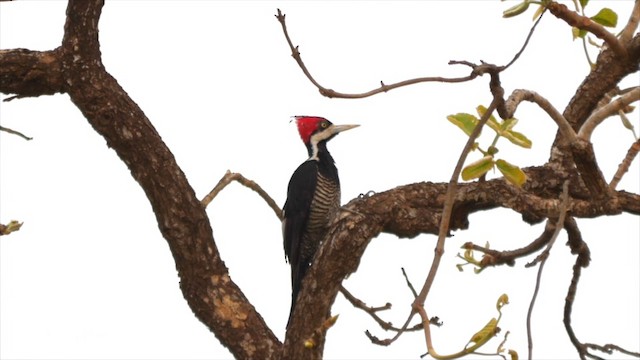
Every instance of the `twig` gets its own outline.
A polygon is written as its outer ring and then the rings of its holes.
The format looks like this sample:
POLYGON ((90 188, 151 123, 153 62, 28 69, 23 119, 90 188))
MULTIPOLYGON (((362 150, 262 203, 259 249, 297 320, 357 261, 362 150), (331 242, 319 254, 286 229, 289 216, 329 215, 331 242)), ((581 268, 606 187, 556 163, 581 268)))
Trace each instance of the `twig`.
MULTIPOLYGON (((324 87, 313 77, 302 59, 298 46, 294 45, 288 32, 285 19, 286 15, 282 13, 280 9, 277 9, 276 17, 281 26, 292 56, 305 75, 314 86, 319 90, 320 94, 326 97, 331 98, 360 99, 368 97, 402 87, 420 83, 429 82, 459 83, 469 81, 484 73, 481 66, 472 65, 468 62, 450 61, 448 65, 463 64, 470 65, 473 69, 470 75, 462 77, 456 77, 452 78, 436 76, 430 77, 421 77, 402 81, 390 84, 386 84, 381 80, 380 87, 363 93, 343 93, 324 87)), ((502 71, 511 66, 519 58, 526 48, 542 16, 542 14, 531 28, 521 49, 517 52, 509 63, 505 66, 499 67, 498 72, 502 71)))
POLYGON ((545 9, 540 15, 531 28, 526 38, 524 43, 521 48, 507 65, 505 65, 503 70, 506 70, 508 68, 519 58, 526 48, 534 32, 534 31, 540 22, 543 16, 546 11, 546 7, 545 9))
POLYGON ((538 271, 534 290, 528 311, 526 323, 528 343, 528 358, 532 359, 533 344, 531 326, 531 322, 533 310, 541 282, 541 278, 544 266, 554 243, 563 227, 564 222, 569 203, 568 188, 569 182, 567 179, 563 185, 563 191, 561 197, 562 201, 559 210, 559 215, 555 225, 555 229, 553 234, 545 249, 537 259, 541 259, 538 271))
POLYGON ((484 114, 483 114, 474 130, 471 134, 459 158, 448 185, 447 191, 445 197, 444 207, 442 213, 437 244, 434 250, 434 258, 432 262, 430 270, 423 286, 418 296, 414 301, 414 306, 424 304, 427 295, 434 281, 441 258, 444 252, 444 242, 449 230, 450 220, 457 188, 457 180, 460 176, 461 171, 467 156, 479 134, 493 112, 496 108, 497 104, 501 99, 494 98, 484 114))
POLYGON ((608 354, 612 354, 614 350, 630 356, 634 356, 635 357, 640 358, 640 352, 635 352, 627 350, 621 347, 614 344, 607 344, 603 346, 595 344, 589 343, 585 343, 584 345, 589 348, 607 353, 608 354))
POLYGON ((555 229, 552 224, 548 223, 540 236, 524 247, 518 249, 501 251, 487 248, 468 242, 462 245, 462 249, 469 249, 482 252, 486 255, 481 259, 480 264, 482 268, 490 266, 494 266, 506 264, 509 266, 513 266, 516 259, 529 255, 539 250, 549 242, 555 229))
POLYGON ((610 103, 600 108, 591 115, 584 123, 578 132, 578 136, 583 139, 589 140, 595 128, 603 121, 610 116, 617 114, 619 110, 620 110, 627 106, 632 102, 640 100, 640 87, 636 87, 634 88, 610 103))
POLYGON ((624 58, 628 56, 626 48, 622 44, 615 35, 611 33, 601 25, 586 17, 568 9, 566 5, 551 1, 547 7, 552 14, 558 18, 563 20, 569 25, 589 32, 607 43, 617 55, 624 58))
POLYGON ((216 185, 201 201, 202 205, 206 208, 209 204, 218 194, 222 190, 233 181, 236 181, 259 194, 267 203, 272 209, 277 217, 281 220, 283 219, 282 211, 275 201, 255 182, 246 178, 241 173, 233 173, 228 170, 216 185))
POLYGON ((565 301, 564 313, 563 320, 564 325, 570 340, 577 350, 581 360, 587 359, 585 356, 587 352, 584 346, 577 338, 573 329, 571 325, 571 319, 572 307, 575 297, 577 290, 577 286, 581 275, 581 271, 582 267, 578 265, 577 260, 573 267, 573 273, 571 281, 565 301))
POLYGON ((565 302, 564 316, 563 321, 567 332, 571 341, 578 351, 581 359, 588 357, 596 359, 601 359, 587 350, 592 349, 604 352, 611 355, 614 349, 629 356, 640 357, 640 353, 627 350, 615 344, 607 344, 603 346, 590 343, 581 343, 577 338, 571 326, 571 320, 572 306, 576 296, 578 282, 581 274, 581 269, 587 267, 590 262, 590 251, 587 245, 584 241, 574 218, 570 216, 565 223, 565 229, 568 235, 568 243, 572 253, 577 255, 576 261, 573 268, 573 275, 565 302))
MULTIPOLYGON (((276 17, 282 27, 284 35, 292 53, 292 56, 305 75, 309 80, 319 91, 324 96, 330 98, 335 98, 356 99, 368 97, 402 87, 419 83, 430 82, 434 82, 457 83, 469 81, 475 78, 480 74, 473 72, 468 76, 451 78, 435 76, 433 77, 421 77, 402 81, 390 84, 386 84, 381 81, 378 88, 362 93, 355 94, 338 92, 332 89, 329 89, 323 86, 313 77, 301 58, 298 46, 293 45, 287 30, 285 19, 285 15, 278 8, 276 17)), ((450 64, 455 64, 455 62, 450 62, 450 64)))
MULTIPOLYGON (((389 330, 397 332, 404 331, 414 331, 422 329, 422 324, 417 324, 412 328, 408 329, 404 329, 398 328, 393 326, 391 322, 386 321, 377 315, 377 312, 391 309, 392 305, 391 303, 388 303, 383 306, 377 307, 373 307, 369 306, 361 300, 357 298, 341 285, 340 287, 340 291, 347 300, 355 307, 362 310, 371 316, 379 325, 383 329, 388 331, 389 330)), ((374 336, 368 336, 371 338, 374 336)))
POLYGON ((574 218, 570 217, 565 224, 565 229, 567 230, 568 242, 572 254, 577 254, 576 260, 573 266, 573 273, 569 288, 565 300, 565 304, 563 318, 565 329, 572 343, 577 350, 581 359, 585 359, 588 353, 587 349, 577 338, 572 328, 571 323, 572 306, 574 302, 581 273, 581 269, 587 267, 590 262, 590 251, 587 245, 584 241, 574 218))
POLYGON ((626 45, 632 38, 640 22, 640 0, 636 0, 632 11, 629 19, 627 23, 621 32, 619 38, 621 43, 626 45))
POLYGON ((619 164, 618 168, 611 181, 608 188, 614 191, 618 184, 621 180, 624 175, 628 170, 640 150, 640 139, 637 139, 632 145, 629 149, 623 161, 619 164))
POLYGON ((29 137, 18 131, 8 128, 1 126, 0 127, 0 131, 2 131, 19 136, 28 141, 34 139, 31 137, 29 137))
MULTIPOLYGON (((411 331, 419 330, 423 328, 423 324, 419 323, 410 328, 408 327, 413 316, 412 312, 405 322, 402 327, 398 328, 393 328, 396 333, 392 338, 388 338, 382 340, 373 335, 367 330, 365 333, 370 340, 375 344, 380 345, 387 346, 391 344, 401 336, 404 332, 411 331)), ((414 297, 417 297, 417 294, 404 269, 405 268, 401 268, 403 275, 408 286, 414 297)), ((442 324, 438 322, 439 318, 435 317, 433 319, 429 319, 429 323, 439 326, 442 324)), ((354 306, 359 307, 353 301, 352 303, 354 306)), ((354 301, 359 301, 357 298, 353 297, 354 301)), ((370 315, 375 318, 378 317, 374 314, 370 315)), ((381 323, 381 327, 386 330, 385 325, 384 327, 381 323)), ((349 297, 346 298, 350 301, 352 300, 349 297)))
MULTIPOLYGON (((414 315, 422 309, 428 293, 434 281, 444 249, 444 240, 448 233, 450 224, 450 220, 457 187, 457 181, 467 156, 471 149, 475 140, 479 135, 481 130, 497 107, 504 99, 494 96, 492 101, 486 111, 482 116, 479 121, 464 147, 449 182, 446 195, 439 228, 439 237, 434 252, 435 254, 427 277, 420 292, 413 302, 411 311, 401 329, 393 338, 384 341, 380 341, 380 344, 387 345, 397 340, 402 333, 407 329, 414 315)), ((475 65, 465 61, 450 62, 452 63, 463 64, 472 67, 472 73, 487 72, 494 72, 497 74, 492 74, 492 82, 502 68, 489 64, 475 65)), ((431 319, 422 319, 422 323, 429 323, 431 319)))
POLYGON ((418 295, 414 287, 408 277, 404 268, 403 266, 401 269, 401 270, 407 284, 415 299, 418 295))
POLYGON ((561 113, 545 98, 533 91, 521 89, 516 89, 506 101, 505 107, 507 108, 507 117, 512 118, 519 104, 523 101, 528 101, 536 103, 540 108, 546 112, 557 125, 563 137, 570 143, 574 143, 577 135, 569 123, 561 113))
POLYGON ((408 322, 416 312, 420 315, 423 323, 426 342, 428 349, 433 349, 429 325, 430 321, 424 308, 424 303, 435 278, 441 258, 444 253, 444 245, 445 239, 449 231, 450 220, 457 188, 457 181, 467 156, 480 132, 496 108, 499 102, 504 100, 494 96, 493 100, 479 121, 464 147, 449 182, 446 194, 440 223, 438 240, 434 251, 434 255, 429 272, 422 288, 412 305, 412 310, 407 321, 408 322))

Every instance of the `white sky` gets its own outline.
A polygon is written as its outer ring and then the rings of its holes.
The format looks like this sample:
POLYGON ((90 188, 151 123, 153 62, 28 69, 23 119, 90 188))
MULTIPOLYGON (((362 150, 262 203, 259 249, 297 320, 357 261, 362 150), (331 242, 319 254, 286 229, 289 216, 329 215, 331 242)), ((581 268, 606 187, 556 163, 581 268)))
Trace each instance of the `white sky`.
MULTIPOLYGON (((501 12, 515 2, 482 1, 336 2, 108 1, 99 24, 104 65, 146 113, 176 157, 199 197, 206 195, 228 168, 256 181, 282 205, 289 176, 307 154, 288 118, 300 114, 325 116, 336 123, 358 123, 362 126, 335 139, 329 146, 341 173, 343 203, 369 190, 380 191, 416 181, 447 181, 466 137, 445 119, 450 113, 473 112, 477 105, 490 102, 486 77, 464 84, 422 84, 361 100, 326 100, 306 79, 291 57, 275 15, 277 7, 286 13, 290 34, 315 78, 328 87, 345 92, 363 92, 379 85, 421 76, 465 76, 467 67, 446 65, 449 60, 486 61, 505 65, 520 47, 530 27, 532 11, 516 19, 501 19, 501 12)), ((30 142, 0 132, 0 222, 25 221, 22 230, 0 240, 0 359, 221 359, 231 357, 204 325, 196 320, 179 290, 174 262, 141 188, 65 95, 0 102, 0 123, 34 137, 30 142)), ((430 316, 438 315, 446 326, 433 331, 436 349, 443 354, 455 352, 496 313, 494 305, 501 292, 509 293, 511 303, 503 309, 502 330, 511 332, 506 346, 526 355, 525 320, 537 269, 523 269, 527 259, 518 261, 515 267, 488 269, 480 275, 456 270, 458 247, 467 240, 501 249, 519 248, 541 234, 542 224, 530 227, 511 211, 501 210, 471 216, 471 231, 457 232, 448 242, 439 273, 426 305, 430 316)), ((637 351, 640 347, 639 219, 630 215, 578 221, 592 254, 592 265, 583 271, 573 317, 574 328, 582 342, 613 343, 637 351)), ((261 198, 234 183, 208 207, 217 245, 232 277, 282 340, 290 303, 289 267, 284 261, 279 222, 261 198)), ((436 237, 429 234, 410 240, 384 235, 372 241, 357 272, 344 285, 371 306, 393 302, 393 309, 382 315, 396 324, 403 323, 412 299, 399 269, 404 266, 416 287, 421 285, 430 265, 436 237)), ((537 91, 562 110, 588 71, 580 43, 571 41, 570 28, 547 13, 523 56, 501 79, 507 92, 521 87, 537 91)), ((564 300, 574 260, 561 235, 545 268, 534 320, 534 356, 539 359, 576 358, 562 324, 564 300)), ((391 336, 339 295, 333 310, 342 316, 329 332, 325 354, 328 359, 417 358, 426 351, 422 333, 409 333, 387 348, 369 344, 364 329, 382 338, 391 336)), ((0 48, 53 49, 61 42, 66 6, 65 1, 26 1, 0 4, 0 48)), ((525 104, 516 114, 520 121, 516 128, 533 140, 533 150, 523 150, 501 139, 499 156, 522 166, 544 164, 555 133, 553 123, 533 105, 525 104)), ((594 133, 595 149, 606 179, 610 179, 634 138, 613 117, 594 133)), ((632 9, 629 1, 592 1, 588 9, 593 12, 605 5, 617 10, 623 23, 632 9)), ((639 165, 637 160, 618 188, 640 193, 639 165)), ((503 338, 499 336, 483 350, 492 353, 503 338)), ((637 78, 627 80, 624 86, 638 85, 637 78)), ((630 117, 640 129, 637 111, 630 117)), ((481 144, 488 145, 490 130, 481 144)))

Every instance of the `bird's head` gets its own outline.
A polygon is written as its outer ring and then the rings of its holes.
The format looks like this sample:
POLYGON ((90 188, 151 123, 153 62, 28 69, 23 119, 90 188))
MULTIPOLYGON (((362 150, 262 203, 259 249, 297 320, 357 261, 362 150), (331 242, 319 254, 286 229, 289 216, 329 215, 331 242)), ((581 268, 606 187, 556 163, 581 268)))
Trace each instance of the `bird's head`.
POLYGON ((301 139, 307 145, 317 144, 320 142, 329 140, 339 133, 359 126, 360 125, 335 125, 325 118, 314 116, 294 116, 301 139))

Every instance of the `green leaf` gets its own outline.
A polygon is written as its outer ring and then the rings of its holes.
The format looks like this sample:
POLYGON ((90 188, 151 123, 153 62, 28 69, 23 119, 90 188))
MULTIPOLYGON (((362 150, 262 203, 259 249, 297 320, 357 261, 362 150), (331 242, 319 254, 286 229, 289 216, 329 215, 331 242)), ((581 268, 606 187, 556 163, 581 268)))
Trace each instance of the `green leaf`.
POLYGON ((527 178, 526 174, 517 166, 509 163, 507 161, 500 159, 494 162, 499 171, 504 175, 505 179, 516 186, 520 187, 526 182, 527 178))
POLYGON ((505 119, 502 124, 501 127, 502 130, 509 131, 518 123, 518 120, 515 118, 511 118, 509 119, 505 119))
POLYGON ((544 5, 540 5, 535 12, 532 18, 534 21, 540 17, 546 8, 544 5))
POLYGON ((493 168, 494 164, 493 157, 491 156, 485 156, 479 160, 472 163, 466 166, 462 171, 461 175, 462 179, 466 181, 480 177, 493 168))
MULTIPOLYGON (((622 121, 624 127, 628 129, 632 132, 634 138, 637 140, 638 138, 636 134, 634 126, 623 111, 619 109, 618 114, 622 121)), ((633 111, 633 107, 631 107, 631 111, 633 111)))
POLYGON ((608 8, 603 8, 594 16, 590 18, 595 22, 601 25, 609 27, 615 27, 617 24, 617 14, 612 10, 608 8))
POLYGON ((573 40, 575 40, 578 38, 583 38, 586 36, 587 32, 586 30, 580 29, 576 27, 572 27, 572 30, 573 40))
MULTIPOLYGON (((501 126, 500 124, 492 114, 487 121, 487 126, 488 126, 496 132, 496 133, 501 134, 501 126)), ((481 118, 486 112, 487 108, 482 105, 479 105, 476 109, 481 118)))
POLYGON ((519 358, 519 356, 516 350, 509 349, 508 352, 508 353, 510 356, 511 360, 518 360, 519 358))
POLYGON ((465 113, 456 113, 458 114, 446 116, 449 121, 457 126, 469 136, 473 131, 478 123, 478 119, 473 115, 465 113))
POLYGON ((514 17, 523 13, 528 9, 529 5, 529 2, 530 1, 526 0, 504 11, 503 12, 503 18, 509 18, 514 17))
POLYGON ((634 126, 633 125, 628 118, 624 113, 625 112, 619 111, 618 115, 619 115, 622 121, 624 127, 630 130, 634 130, 634 126))
POLYGON ((500 312, 502 307, 505 305, 509 304, 509 299, 508 295, 503 293, 498 299, 496 303, 496 309, 500 312))
POLYGON ((470 353, 474 351, 483 345, 495 336, 498 330, 497 329, 498 321, 496 318, 492 318, 483 328, 473 335, 469 341, 469 344, 473 343, 474 344, 465 348, 466 353, 470 353))
POLYGON ((510 131, 506 131, 501 134, 504 137, 514 144, 522 147, 527 149, 532 147, 532 141, 527 138, 524 134, 511 130, 510 131))
POLYGON ((587 5, 589 1, 590 0, 580 0, 579 3, 580 1, 580 5, 583 10, 584 10, 584 9, 587 5))

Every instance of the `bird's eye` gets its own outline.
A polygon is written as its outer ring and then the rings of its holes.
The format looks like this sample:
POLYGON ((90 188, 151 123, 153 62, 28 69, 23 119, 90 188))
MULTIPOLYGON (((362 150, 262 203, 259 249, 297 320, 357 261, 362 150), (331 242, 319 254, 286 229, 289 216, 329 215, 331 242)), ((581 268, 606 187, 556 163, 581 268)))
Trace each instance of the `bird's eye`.
POLYGON ((323 128, 327 128, 328 124, 327 122, 321 122, 321 127, 323 128))

